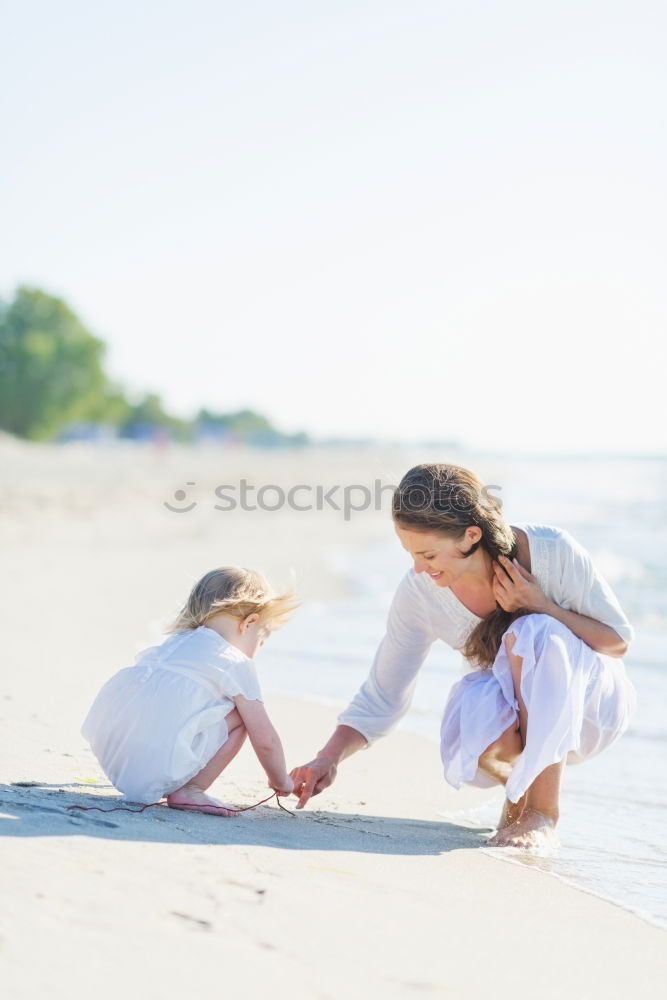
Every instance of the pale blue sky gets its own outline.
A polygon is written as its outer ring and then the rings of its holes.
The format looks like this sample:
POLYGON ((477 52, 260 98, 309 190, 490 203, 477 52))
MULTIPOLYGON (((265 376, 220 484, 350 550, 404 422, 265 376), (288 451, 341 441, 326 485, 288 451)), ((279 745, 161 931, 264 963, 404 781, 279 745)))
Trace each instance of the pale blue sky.
POLYGON ((174 411, 187 415, 203 404, 222 411, 248 406, 264 411, 282 428, 331 435, 456 438, 473 447, 665 451, 664 376, 659 360, 667 319, 667 131, 667 10, 662 2, 598 0, 410 2, 184 2, 0 0, 0 178, 0 293, 7 298, 18 282, 33 283, 65 298, 109 345, 109 369, 132 388, 157 390, 174 411))

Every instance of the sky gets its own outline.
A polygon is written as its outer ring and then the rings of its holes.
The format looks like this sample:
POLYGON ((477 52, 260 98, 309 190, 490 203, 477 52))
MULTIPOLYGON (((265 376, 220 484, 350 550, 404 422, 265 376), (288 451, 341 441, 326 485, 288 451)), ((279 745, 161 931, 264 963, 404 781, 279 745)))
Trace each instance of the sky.
POLYGON ((108 343, 107 370, 131 392, 157 391, 172 412, 189 417, 201 406, 224 412, 248 407, 266 414, 281 429, 328 437, 453 440, 471 448, 557 452, 666 452, 664 352, 667 311, 667 63, 667 8, 660 2, 600 0, 476 0, 337 2, 173 0, 0 0, 0 298, 10 298, 18 284, 34 285, 65 299, 93 333, 108 343))

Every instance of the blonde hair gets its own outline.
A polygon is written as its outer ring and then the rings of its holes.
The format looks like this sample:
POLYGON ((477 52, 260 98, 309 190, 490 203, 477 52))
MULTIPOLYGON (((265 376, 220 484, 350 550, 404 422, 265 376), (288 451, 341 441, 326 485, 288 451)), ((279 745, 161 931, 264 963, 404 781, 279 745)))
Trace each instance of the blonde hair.
POLYGON ((272 631, 284 625, 299 604, 294 591, 290 590, 278 595, 274 593, 267 580, 257 571, 232 566, 219 568, 209 571, 194 585, 186 602, 171 625, 165 630, 171 634, 194 629, 205 624, 208 619, 221 612, 241 620, 252 614, 257 614, 259 622, 272 631))

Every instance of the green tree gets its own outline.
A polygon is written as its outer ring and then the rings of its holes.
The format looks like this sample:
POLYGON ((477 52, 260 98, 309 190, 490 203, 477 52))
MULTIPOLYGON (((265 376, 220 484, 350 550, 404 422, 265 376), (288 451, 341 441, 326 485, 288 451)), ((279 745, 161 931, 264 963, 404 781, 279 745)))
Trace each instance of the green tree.
POLYGON ((215 413, 207 409, 200 409, 195 418, 195 428, 208 430, 213 429, 224 430, 240 440, 252 445, 263 447, 292 446, 303 446, 309 443, 309 437, 303 432, 292 435, 286 435, 276 429, 266 417, 254 411, 246 409, 230 413, 215 413))
POLYGON ((128 418, 129 423, 163 425, 168 423, 170 419, 168 415, 164 410, 160 396, 154 393, 148 393, 136 404, 130 407, 128 418))
POLYGON ((241 436, 254 433, 273 431, 273 427, 267 418, 248 409, 231 413, 217 414, 205 409, 201 409, 195 418, 196 422, 218 427, 237 433, 241 436))
POLYGON ((121 436, 128 437, 142 436, 142 432, 150 434, 157 428, 167 429, 174 438, 183 441, 191 440, 192 434, 192 421, 185 420, 172 416, 164 409, 161 398, 157 393, 147 393, 136 403, 132 405, 125 401, 126 412, 123 418, 119 423, 121 436))
POLYGON ((23 286, 18 288, 12 303, 0 303, 0 427, 17 435, 33 439, 48 439, 54 437, 63 425, 71 421, 86 419, 96 410, 102 417, 107 406, 114 401, 102 364, 106 346, 91 334, 62 300, 37 289, 23 286))
POLYGON ((174 417, 166 412, 159 395, 149 392, 136 402, 129 402, 123 387, 110 381, 103 368, 106 345, 88 331, 64 301, 35 288, 20 286, 10 304, 0 301, 0 428, 22 437, 45 440, 54 438, 70 423, 110 424, 119 428, 121 436, 138 439, 152 439, 157 429, 180 441, 190 441, 203 426, 227 431, 237 439, 263 447, 306 444, 308 440, 305 434, 287 436, 276 430, 265 416, 247 409, 231 413, 214 413, 202 408, 194 421, 174 417))

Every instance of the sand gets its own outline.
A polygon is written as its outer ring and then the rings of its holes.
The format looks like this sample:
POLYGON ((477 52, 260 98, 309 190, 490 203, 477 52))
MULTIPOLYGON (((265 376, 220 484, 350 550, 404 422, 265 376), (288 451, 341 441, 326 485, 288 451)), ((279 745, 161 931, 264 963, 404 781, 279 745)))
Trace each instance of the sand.
MULTIPOLYGON (((2 634, 4 639, 0 781, 0 829, 2 836, 0 960, 3 997, 136 996, 161 998, 217 992, 234 997, 466 997, 625 998, 639 988, 651 995, 664 988, 666 934, 632 914, 536 871, 503 862, 483 852, 485 832, 444 818, 480 800, 481 792, 456 792, 444 784, 434 744, 400 731, 342 764, 337 783, 293 817, 272 803, 230 820, 155 807, 139 814, 69 811, 73 804, 112 806, 118 799, 79 734, 81 719, 102 681, 155 637, 197 574, 223 561, 257 566, 278 579, 293 570, 306 601, 340 595, 348 585, 331 556, 337 545, 363 546, 387 534, 386 514, 368 512, 346 522, 337 512, 236 512, 224 521, 203 504, 207 491, 244 473, 273 482, 369 482, 382 467, 398 475, 419 455, 388 452, 233 453, 33 447, 1 441, 3 517, 0 526, 3 557, 2 634), (201 506, 190 514, 173 514, 161 506, 186 481, 197 481, 201 506)), ((268 694, 267 704, 293 766, 309 759, 334 727, 337 708, 268 694)), ((241 806, 267 795, 263 773, 247 747, 215 791, 241 806)))

